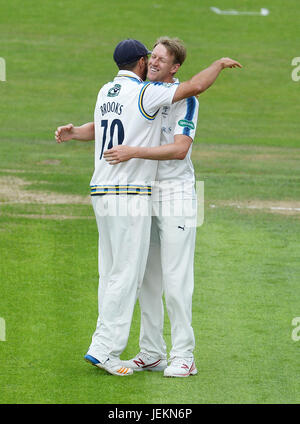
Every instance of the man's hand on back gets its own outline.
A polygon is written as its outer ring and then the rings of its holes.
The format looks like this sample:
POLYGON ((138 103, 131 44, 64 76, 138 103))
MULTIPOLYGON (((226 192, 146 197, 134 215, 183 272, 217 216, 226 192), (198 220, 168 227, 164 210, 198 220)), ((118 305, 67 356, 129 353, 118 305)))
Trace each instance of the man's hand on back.
POLYGON ((135 150, 136 150, 133 146, 119 145, 105 151, 103 155, 105 159, 110 165, 114 165, 123 162, 127 161, 134 157, 135 150))

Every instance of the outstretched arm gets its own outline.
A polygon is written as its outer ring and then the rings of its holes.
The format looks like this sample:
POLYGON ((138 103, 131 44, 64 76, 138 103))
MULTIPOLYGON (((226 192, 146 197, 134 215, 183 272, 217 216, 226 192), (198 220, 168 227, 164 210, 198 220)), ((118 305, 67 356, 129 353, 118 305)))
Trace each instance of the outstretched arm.
POLYGON ((58 127, 55 133, 55 138, 58 144, 59 143, 64 142, 73 139, 83 141, 87 141, 94 140, 95 138, 94 122, 90 122, 78 127, 74 127, 73 124, 70 124, 63 126, 58 127))
POLYGON ((185 82, 180 83, 174 95, 173 99, 173 103, 188 97, 195 96, 203 92, 209 88, 215 81, 222 70, 226 68, 235 68, 237 67, 242 68, 242 65, 238 62, 229 58, 223 58, 214 62, 207 68, 194 76, 189 80, 185 82))
POLYGON ((130 146, 122 145, 116 146, 104 152, 104 157, 107 162, 112 165, 115 165, 121 162, 127 161, 133 158, 147 159, 152 160, 180 160, 184 159, 193 140, 188 136, 179 134, 181 135, 175 135, 174 139, 174 143, 172 143, 156 147, 146 147, 130 146))

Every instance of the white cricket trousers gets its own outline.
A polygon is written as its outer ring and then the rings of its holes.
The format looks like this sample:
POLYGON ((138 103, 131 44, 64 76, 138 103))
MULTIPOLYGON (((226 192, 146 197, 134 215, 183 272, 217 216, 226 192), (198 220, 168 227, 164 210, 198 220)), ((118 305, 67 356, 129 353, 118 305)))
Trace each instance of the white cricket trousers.
POLYGON ((137 296, 137 292, 143 277, 147 260, 150 238, 151 214, 151 201, 148 196, 130 195, 116 196, 112 195, 92 196, 92 202, 96 218, 99 235, 99 255, 98 259, 99 273, 99 281, 98 298, 99 314, 96 329, 92 337, 92 341, 87 353, 102 362, 109 358, 115 359, 119 357, 127 345, 134 308, 137 296))
MULTIPOLYGON (((183 213, 178 216, 164 216, 162 205, 167 202, 153 202, 158 216, 152 216, 150 247, 144 278, 139 295, 139 300, 141 311, 140 351, 146 352, 155 357, 166 358, 166 345, 163 337, 164 311, 162 296, 164 294, 168 314, 171 326, 171 338, 172 346, 169 357, 192 357, 195 344, 195 340, 192 325, 192 298, 194 286, 194 256, 196 233, 196 221, 197 217, 196 200, 185 201, 183 213), (192 202, 193 208, 189 207, 188 202, 192 202)), ((171 211, 175 201, 169 201, 171 211)))

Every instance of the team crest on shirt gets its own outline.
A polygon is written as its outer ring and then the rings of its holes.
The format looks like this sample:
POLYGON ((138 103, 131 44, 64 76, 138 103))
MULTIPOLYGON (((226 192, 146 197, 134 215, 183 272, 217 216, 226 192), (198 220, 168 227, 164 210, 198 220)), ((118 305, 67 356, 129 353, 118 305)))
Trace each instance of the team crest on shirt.
POLYGON ((167 116, 169 111, 170 107, 166 106, 163 106, 162 110, 162 114, 163 116, 167 116))
POLYGON ((120 84, 115 84, 114 87, 113 87, 109 90, 107 95, 110 97, 113 97, 118 96, 119 92, 120 92, 121 86, 120 84))
POLYGON ((177 123, 182 127, 187 127, 191 129, 194 129, 195 127, 193 122, 185 119, 181 120, 177 123))

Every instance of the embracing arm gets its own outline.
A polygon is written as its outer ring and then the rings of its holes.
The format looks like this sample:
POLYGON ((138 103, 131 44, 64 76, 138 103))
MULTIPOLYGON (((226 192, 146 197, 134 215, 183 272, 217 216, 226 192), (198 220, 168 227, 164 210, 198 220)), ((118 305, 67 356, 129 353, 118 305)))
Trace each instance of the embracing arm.
POLYGON ((55 133, 55 138, 57 142, 58 143, 59 143, 71 140, 71 139, 83 141, 87 141, 94 140, 95 138, 94 122, 90 122, 78 127, 74 127, 73 124, 70 124, 63 126, 58 127, 55 133))
POLYGON ((179 84, 173 98, 173 103, 188 97, 195 96, 203 92, 209 88, 215 81, 222 70, 226 68, 235 68, 237 67, 242 68, 242 65, 238 62, 229 58, 223 58, 214 62, 207 68, 195 75, 189 80, 179 84))
POLYGON ((180 134, 174 136, 174 143, 164 145, 155 147, 148 147, 128 146, 124 145, 116 146, 104 152, 104 158, 109 164, 114 165, 126 161, 130 159, 135 158, 154 160, 180 160, 184 159, 193 140, 188 136, 180 134))

